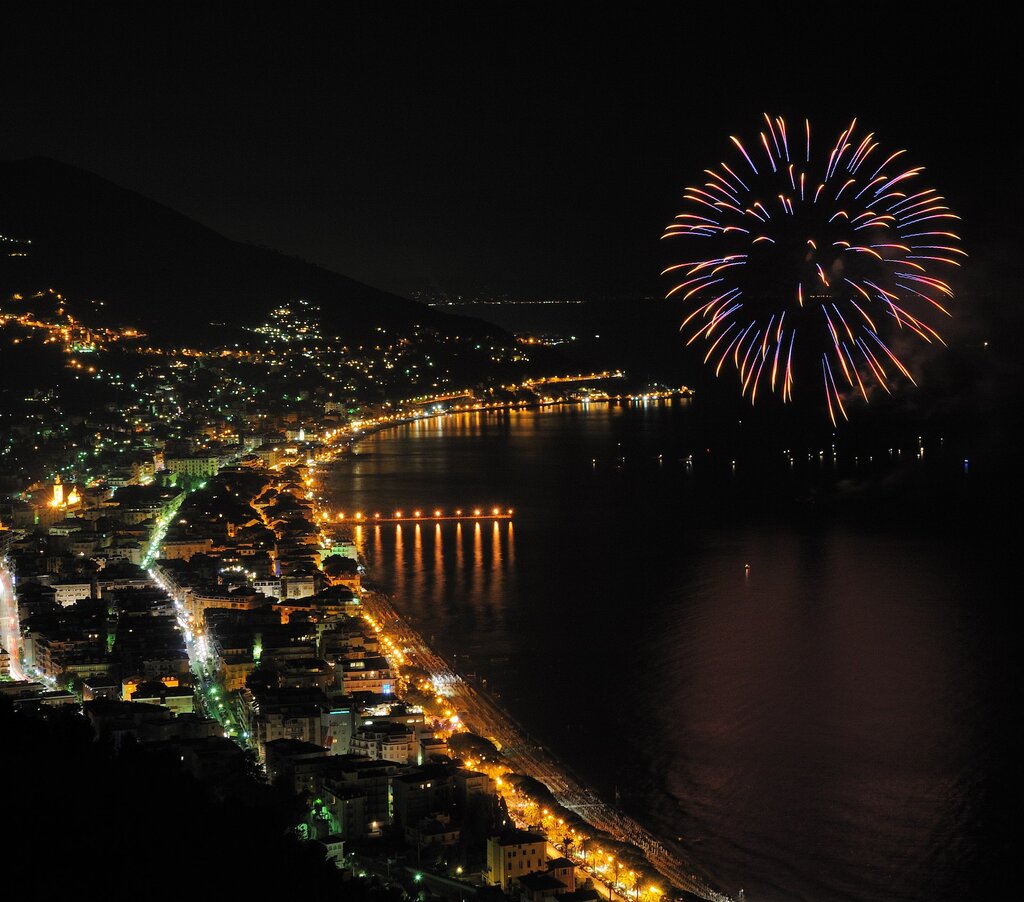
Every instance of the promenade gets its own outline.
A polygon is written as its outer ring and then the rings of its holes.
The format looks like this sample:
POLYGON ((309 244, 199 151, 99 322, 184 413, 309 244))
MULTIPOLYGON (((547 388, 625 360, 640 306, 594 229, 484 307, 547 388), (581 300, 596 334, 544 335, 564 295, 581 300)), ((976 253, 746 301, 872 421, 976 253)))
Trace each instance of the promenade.
POLYGON ((500 742, 502 754, 513 771, 533 778, 545 784, 559 803, 592 825, 620 841, 632 844, 643 851, 651 865, 675 887, 712 902, 731 902, 729 897, 715 890, 678 855, 667 848, 652 834, 635 820, 602 801, 593 790, 585 786, 541 746, 529 739, 526 731, 490 697, 467 683, 422 638, 400 615, 386 596, 376 590, 365 590, 362 597, 363 607, 376 623, 406 654, 410 663, 428 673, 437 693, 449 699, 465 725, 477 734, 500 742))

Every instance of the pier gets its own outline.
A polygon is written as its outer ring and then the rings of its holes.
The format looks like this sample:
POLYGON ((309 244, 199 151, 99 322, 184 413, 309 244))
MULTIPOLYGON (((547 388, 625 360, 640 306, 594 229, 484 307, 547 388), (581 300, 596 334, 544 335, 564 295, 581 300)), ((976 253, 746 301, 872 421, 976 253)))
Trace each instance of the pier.
POLYGON ((513 509, 505 507, 493 507, 491 508, 469 508, 447 512, 440 509, 407 511, 397 510, 390 513, 376 512, 370 513, 362 511, 350 512, 323 513, 320 518, 325 522, 333 522, 360 525, 388 523, 411 523, 457 521, 512 520, 514 513, 513 509))

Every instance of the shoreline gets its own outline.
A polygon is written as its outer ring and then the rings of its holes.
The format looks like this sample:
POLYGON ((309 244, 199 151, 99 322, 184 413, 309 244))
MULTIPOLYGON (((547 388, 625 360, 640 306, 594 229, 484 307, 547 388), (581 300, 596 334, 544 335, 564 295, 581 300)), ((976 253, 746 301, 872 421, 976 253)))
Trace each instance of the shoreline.
MULTIPOLYGON (((695 867, 685 854, 668 848, 679 844, 660 838, 633 818, 607 803, 551 751, 529 738, 530 734, 512 713, 485 690, 470 685, 447 659, 435 651, 400 613, 391 597, 379 588, 366 586, 361 593, 362 607, 380 629, 395 639, 411 663, 428 673, 437 691, 451 700, 462 720, 475 734, 499 741, 501 754, 513 772, 531 777, 546 786, 557 802, 594 828, 638 849, 652 868, 678 889, 711 902, 732 902, 731 897, 714 889, 708 881, 694 874, 695 867)), ((349 439, 347 446, 385 429, 433 418, 476 411, 439 411, 427 417, 418 417, 382 424, 349 439)), ((539 408, 561 404, 597 403, 593 401, 570 400, 522 404, 497 405, 478 408, 484 410, 539 408)), ((683 394, 673 390, 644 400, 663 400, 683 394)), ((601 399, 604 403, 623 400, 621 396, 601 399)))
POLYGON ((618 841, 632 845, 641 851, 651 866, 675 887, 711 902, 732 902, 730 897, 712 888, 709 883, 695 874, 679 854, 668 849, 660 839, 634 819, 605 802, 550 751, 527 738, 528 733, 518 720, 487 692, 467 683, 443 656, 434 651, 398 611, 390 597, 377 589, 367 589, 361 599, 364 609, 383 631, 394 637, 411 663, 427 672, 438 691, 452 702, 463 722, 476 734, 499 742, 502 756, 515 773, 533 778, 547 787, 557 802, 591 826, 608 834, 618 841))
MULTIPOLYGON (((690 399, 694 393, 692 389, 682 386, 677 388, 637 395, 608 395, 592 398, 566 398, 531 401, 495 402, 459 409, 436 411, 419 415, 406 416, 371 425, 345 437, 343 447, 335 449, 333 441, 324 445, 341 454, 364 439, 389 429, 426 421, 473 413, 530 410, 567 405, 574 406, 642 401, 663 401, 677 398, 690 399)), ((326 463, 333 463, 339 458, 332 456, 322 460, 326 463)))

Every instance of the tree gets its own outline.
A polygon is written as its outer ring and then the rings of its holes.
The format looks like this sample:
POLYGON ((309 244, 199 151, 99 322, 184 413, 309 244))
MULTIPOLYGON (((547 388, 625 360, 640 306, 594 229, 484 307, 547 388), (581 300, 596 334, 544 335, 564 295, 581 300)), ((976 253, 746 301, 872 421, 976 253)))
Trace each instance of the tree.
POLYGON ((502 760, 498 749, 491 741, 472 733, 465 732, 452 735, 448 741, 449 749, 455 754, 461 757, 471 757, 492 763, 497 763, 502 760))

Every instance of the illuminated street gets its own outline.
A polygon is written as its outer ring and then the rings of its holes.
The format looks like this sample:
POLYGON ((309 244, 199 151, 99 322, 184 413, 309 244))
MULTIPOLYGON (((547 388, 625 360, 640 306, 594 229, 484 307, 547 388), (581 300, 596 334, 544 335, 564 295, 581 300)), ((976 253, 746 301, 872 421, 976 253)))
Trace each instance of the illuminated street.
POLYGON ((17 604, 11 575, 4 565, 0 562, 0 646, 7 650, 10 657, 10 677, 17 680, 26 679, 20 668, 20 660, 21 638, 17 604))
POLYGON ((435 692, 447 699, 473 733, 499 741, 503 757, 512 771, 530 776, 545 784, 561 804, 595 826, 622 841, 634 844, 645 852, 652 864, 672 883, 706 899, 725 900, 729 897, 714 891, 692 873, 678 857, 670 852, 651 834, 632 819, 613 808, 567 773, 544 748, 526 739, 524 730, 517 727, 510 716, 485 695, 477 691, 454 672, 442 658, 430 649, 415 630, 402 620, 388 600, 378 593, 366 592, 362 602, 376 625, 400 647, 411 663, 429 673, 435 692))

